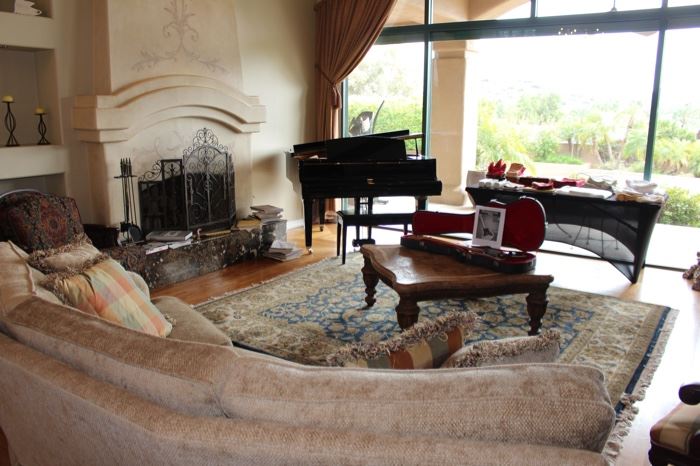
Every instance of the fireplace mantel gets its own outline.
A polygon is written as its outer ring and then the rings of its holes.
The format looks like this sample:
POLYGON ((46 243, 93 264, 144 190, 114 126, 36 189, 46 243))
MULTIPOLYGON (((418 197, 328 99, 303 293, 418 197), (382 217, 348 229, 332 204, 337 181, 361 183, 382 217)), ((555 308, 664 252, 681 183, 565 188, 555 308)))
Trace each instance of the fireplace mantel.
MULTIPOLYGON (((227 144, 233 146, 235 170, 241 177, 237 181, 237 205, 248 206, 251 201, 250 174, 252 170, 247 136, 259 131, 266 118, 265 108, 256 96, 248 96, 221 81, 211 77, 187 75, 169 75, 140 80, 109 95, 78 96, 74 98, 73 115, 73 125, 79 140, 88 143, 93 186, 92 193, 96 209, 95 214, 99 222, 111 224, 121 220, 121 196, 118 184, 113 181, 120 158, 138 152, 143 152, 136 140, 157 139, 163 134, 159 128, 165 125, 172 131, 176 131, 183 142, 191 138, 191 128, 177 126, 176 121, 196 121, 196 125, 213 125, 230 131, 227 144)), ((152 153, 145 158, 142 154, 133 161, 137 166, 150 167, 158 157, 157 153, 152 153)))
POLYGON ((126 141, 142 131, 158 123, 177 118, 198 118, 217 122, 238 133, 251 133, 260 131, 260 124, 265 121, 265 107, 259 104, 259 99, 254 96, 247 96, 215 79, 201 76, 181 75, 173 75, 153 78, 139 82, 127 87, 112 95, 78 96, 74 99, 73 116, 73 124, 80 140, 93 143, 108 143, 126 141))

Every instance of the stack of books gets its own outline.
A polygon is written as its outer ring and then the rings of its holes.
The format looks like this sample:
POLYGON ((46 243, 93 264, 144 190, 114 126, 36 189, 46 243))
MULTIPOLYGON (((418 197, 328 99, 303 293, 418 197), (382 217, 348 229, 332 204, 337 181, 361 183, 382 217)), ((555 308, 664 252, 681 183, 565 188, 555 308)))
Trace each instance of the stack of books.
POLYGON ((188 240, 192 238, 193 234, 191 231, 169 230, 156 230, 149 232, 146 236, 146 240, 149 241, 175 242, 188 240))
POLYGON ((259 228, 262 222, 257 217, 249 216, 249 217, 237 220, 236 225, 231 228, 231 230, 249 230, 259 228))
POLYGON ((302 255, 302 249, 297 247, 295 244, 279 240, 275 240, 267 251, 263 253, 263 256, 279 261, 286 261, 297 258, 302 255))
POLYGON ((259 205, 255 206, 250 206, 253 211, 253 216, 259 219, 264 224, 271 223, 283 219, 282 214, 283 210, 282 208, 270 205, 259 205))
POLYGON ((168 249, 176 249, 191 244, 193 235, 191 231, 167 230, 154 230, 146 235, 146 255, 151 254, 168 249))

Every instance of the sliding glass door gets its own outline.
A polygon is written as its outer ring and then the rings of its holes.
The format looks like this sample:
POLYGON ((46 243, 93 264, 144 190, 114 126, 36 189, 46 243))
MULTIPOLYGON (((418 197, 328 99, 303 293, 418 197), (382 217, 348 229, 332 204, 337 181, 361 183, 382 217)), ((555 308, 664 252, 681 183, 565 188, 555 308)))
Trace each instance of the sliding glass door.
POLYGON ((691 264, 700 241, 700 89, 695 82, 700 71, 695 49, 700 40, 700 1, 690 0, 399 0, 376 45, 348 81, 346 135, 406 128, 426 133, 428 155, 437 159, 438 176, 443 182, 443 194, 436 202, 458 206, 466 204, 464 189, 467 170, 480 170, 497 158, 526 165, 528 174, 547 177, 573 177, 584 175, 624 185, 627 180, 648 179, 666 190, 669 198, 649 252, 648 263, 684 268, 691 264))

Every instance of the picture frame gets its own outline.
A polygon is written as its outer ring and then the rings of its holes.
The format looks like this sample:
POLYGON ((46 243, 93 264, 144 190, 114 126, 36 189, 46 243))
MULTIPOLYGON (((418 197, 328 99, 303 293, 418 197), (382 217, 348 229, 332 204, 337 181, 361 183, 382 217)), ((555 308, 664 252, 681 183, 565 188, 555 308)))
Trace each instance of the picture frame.
POLYGON ((505 225, 506 210, 502 208, 483 206, 476 206, 475 217, 472 238, 472 246, 486 246, 498 249, 502 247, 504 225, 505 225))

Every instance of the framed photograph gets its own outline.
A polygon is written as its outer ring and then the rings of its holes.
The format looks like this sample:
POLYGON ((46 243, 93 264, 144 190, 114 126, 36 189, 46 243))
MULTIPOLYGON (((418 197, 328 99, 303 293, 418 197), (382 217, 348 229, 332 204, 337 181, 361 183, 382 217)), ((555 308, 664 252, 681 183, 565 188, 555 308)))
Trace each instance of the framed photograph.
POLYGON ((476 206, 475 217, 472 241, 472 245, 477 246, 488 246, 494 248, 500 248, 502 244, 506 212, 504 208, 499 208, 483 206, 476 206))

